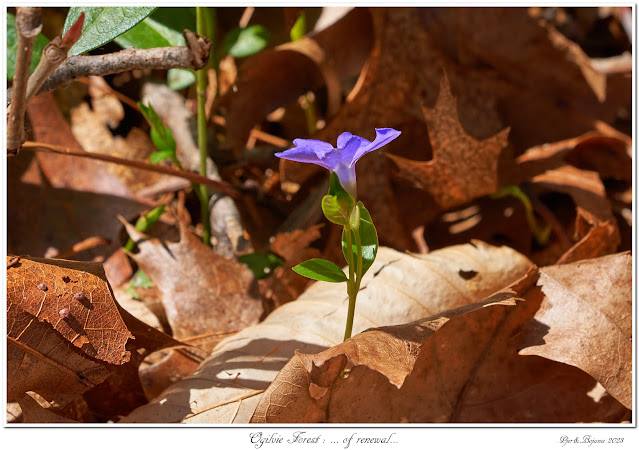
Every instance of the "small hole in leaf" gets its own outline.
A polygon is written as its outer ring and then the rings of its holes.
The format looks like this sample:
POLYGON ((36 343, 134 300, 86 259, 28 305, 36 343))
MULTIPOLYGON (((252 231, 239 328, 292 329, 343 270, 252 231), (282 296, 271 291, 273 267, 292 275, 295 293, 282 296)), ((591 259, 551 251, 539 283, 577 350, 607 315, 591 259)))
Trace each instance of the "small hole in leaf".
POLYGON ((472 270, 468 271, 463 270, 459 270, 458 272, 459 276, 463 278, 465 280, 469 280, 477 276, 478 272, 472 270))
POLYGON ((66 276, 65 276, 62 278, 63 282, 68 283, 71 281, 70 277, 66 276))

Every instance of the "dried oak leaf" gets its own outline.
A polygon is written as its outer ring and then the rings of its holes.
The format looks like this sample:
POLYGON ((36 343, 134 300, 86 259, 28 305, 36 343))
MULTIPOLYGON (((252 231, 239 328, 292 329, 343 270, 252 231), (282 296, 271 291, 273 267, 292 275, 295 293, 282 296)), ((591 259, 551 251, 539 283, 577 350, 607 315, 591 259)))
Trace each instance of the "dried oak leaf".
POLYGON ((27 394, 24 394, 18 401, 19 404, 22 411, 23 418, 22 422, 25 423, 79 423, 78 422, 59 415, 49 409, 42 406, 37 401, 27 394))
POLYGON ((125 348, 127 341, 133 337, 119 313, 99 264, 22 257, 19 262, 7 270, 8 400, 16 399, 27 391, 34 391, 52 401, 56 395, 81 393, 103 382, 110 373, 104 363, 122 365, 129 361, 131 354, 125 348))
POLYGON ((627 252, 565 265, 541 268, 538 284, 545 295, 543 302, 526 331, 525 346, 519 353, 523 355, 536 355, 580 368, 601 383, 608 393, 628 408, 632 409, 632 257, 627 252))
MULTIPOLYGON (((193 374, 174 384, 147 405, 143 406, 124 418, 123 422, 247 423, 252 415, 262 393, 296 351, 314 353, 342 342, 348 302, 344 284, 314 283, 295 301, 287 303, 274 311, 262 322, 222 341, 193 374)), ((531 264, 524 256, 506 247, 493 247, 476 240, 473 244, 452 247, 421 256, 404 254, 385 247, 380 248, 376 261, 363 279, 354 320, 354 334, 371 327, 402 323, 462 305, 475 302, 506 286, 526 273, 531 264)))
POLYGON ((498 189, 498 163, 500 154, 507 145, 508 129, 503 130, 491 137, 481 140, 475 139, 466 132, 459 120, 456 98, 452 95, 447 77, 444 75, 441 82, 439 93, 434 109, 423 108, 425 119, 428 126, 428 133, 433 154, 433 160, 428 162, 414 161, 392 154, 385 153, 398 167, 398 178, 408 182, 414 186, 429 191, 441 209, 445 210, 466 203, 472 199, 493 193, 498 189))
POLYGON ((251 421, 256 423, 289 422, 374 423, 424 422, 501 423, 619 421, 627 413, 627 409, 609 396, 596 403, 587 394, 597 382, 583 372, 569 366, 544 359, 518 356, 514 335, 531 317, 541 301, 540 290, 534 286, 538 271, 532 268, 527 275, 505 291, 493 295, 482 301, 437 314, 411 323, 369 330, 319 354, 309 355, 297 352, 262 396, 251 421), (345 368, 349 372, 345 378, 340 375, 345 368))
POLYGON ((165 242, 155 238, 149 238, 138 231, 132 225, 125 223, 126 230, 141 251, 131 256, 162 293, 162 301, 173 335, 177 339, 190 338, 194 336, 219 332, 234 332, 256 323, 262 314, 263 308, 256 281, 250 269, 237 261, 224 258, 202 243, 201 239, 189 232, 185 224, 180 221, 180 241, 176 243, 172 242, 165 242))

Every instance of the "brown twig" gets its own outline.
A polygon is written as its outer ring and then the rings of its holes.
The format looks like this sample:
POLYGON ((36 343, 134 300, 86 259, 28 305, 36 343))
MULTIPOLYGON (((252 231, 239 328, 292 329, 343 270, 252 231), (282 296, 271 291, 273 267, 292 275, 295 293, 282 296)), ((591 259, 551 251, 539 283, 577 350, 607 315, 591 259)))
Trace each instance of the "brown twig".
POLYGON ((67 58, 69 49, 78 41, 81 35, 85 17, 83 12, 63 37, 59 36, 55 38, 44 48, 41 60, 29 80, 26 97, 27 104, 49 77, 67 58))
POLYGON ((195 173, 183 171, 165 166, 160 166, 140 161, 126 159, 112 156, 107 154, 93 153, 40 142, 34 142, 28 141, 23 144, 23 149, 34 151, 44 151, 99 160, 118 164, 139 169, 180 177, 196 183, 205 185, 233 198, 239 198, 241 194, 239 189, 226 182, 212 180, 195 173))
POLYGON ((27 103, 26 99, 27 87, 34 43, 42 28, 41 15, 41 8, 31 7, 18 7, 16 13, 16 26, 18 37, 18 41, 15 73, 13 83, 13 89, 15 93, 15 100, 8 110, 7 137, 7 155, 16 155, 25 138, 24 127, 24 120, 27 103))
POLYGON ((44 93, 58 88, 77 78, 93 75, 101 76, 139 69, 158 69, 187 68, 198 70, 205 66, 212 43, 208 38, 196 34, 188 30, 184 31, 188 46, 141 49, 130 48, 117 52, 103 55, 89 56, 72 56, 53 73, 41 88, 38 94, 44 93))

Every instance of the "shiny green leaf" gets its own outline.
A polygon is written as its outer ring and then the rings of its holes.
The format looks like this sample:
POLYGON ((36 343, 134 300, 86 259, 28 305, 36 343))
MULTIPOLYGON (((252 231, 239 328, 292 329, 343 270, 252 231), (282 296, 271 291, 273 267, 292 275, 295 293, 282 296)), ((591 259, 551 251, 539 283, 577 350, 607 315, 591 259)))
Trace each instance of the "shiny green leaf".
MULTIPOLYGON (((375 260, 377 252, 379 246, 377 233, 372 221, 370 214, 360 201, 357 205, 360 210, 360 218, 359 231, 361 240, 362 256, 362 276, 366 273, 375 260)), ((343 254, 348 262, 347 249, 346 232, 351 233, 351 243, 354 257, 353 266, 357 273, 357 248, 355 238, 354 231, 350 230, 344 230, 342 236, 342 246, 343 254)))
POLYGON ((111 41, 132 28, 147 17, 156 7, 71 7, 65 21, 63 34, 67 32, 70 27, 76 20, 83 11, 85 14, 85 21, 81 37, 69 51, 69 55, 77 55, 97 48, 111 41))
POLYGON ((343 282, 348 280, 342 269, 330 261, 318 258, 315 258, 304 262, 294 267, 293 266, 293 271, 308 278, 320 281, 335 282, 343 282))

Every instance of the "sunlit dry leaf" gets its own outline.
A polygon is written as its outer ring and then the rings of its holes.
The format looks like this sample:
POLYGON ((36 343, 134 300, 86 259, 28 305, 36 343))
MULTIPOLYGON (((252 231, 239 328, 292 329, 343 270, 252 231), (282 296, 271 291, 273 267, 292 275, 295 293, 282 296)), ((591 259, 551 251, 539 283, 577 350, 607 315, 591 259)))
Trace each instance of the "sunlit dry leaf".
POLYGON ((324 422, 337 423, 458 422, 466 423, 619 421, 626 413, 626 409, 609 396, 597 402, 587 395, 596 383, 590 376, 572 367, 539 358, 520 357, 517 353, 515 336, 522 325, 526 323, 539 305, 541 291, 533 286, 537 278, 536 270, 532 270, 508 290, 493 295, 481 302, 459 307, 412 323, 369 330, 317 355, 296 354, 262 396, 253 416, 252 422, 324 422), (339 375, 347 369, 347 377, 339 375), (525 294, 526 302, 519 299, 525 294))
POLYGON ((236 331, 257 323, 263 311, 262 303, 253 274, 245 265, 233 260, 229 260, 218 255, 210 248, 203 244, 200 238, 190 233, 184 224, 180 224, 180 241, 176 243, 147 238, 131 225, 126 223, 127 231, 137 244, 140 252, 131 256, 162 293, 162 302, 174 337, 180 339, 213 332, 236 331))
POLYGON ((130 352, 125 349, 126 341, 133 338, 118 311, 104 277, 100 264, 23 258, 7 271, 7 289, 8 307, 7 314, 9 399, 13 399, 30 389, 53 401, 55 395, 80 393, 102 382, 109 374, 103 363, 121 365, 130 360, 130 352))
POLYGON ((22 411, 23 419, 23 423, 79 423, 75 421, 64 417, 42 406, 28 394, 24 394, 18 401, 19 404, 22 411))
MULTIPOLYGON (((248 422, 261 395, 296 350, 306 353, 315 353, 342 342, 348 301, 343 285, 315 282, 296 301, 285 304, 272 313, 262 322, 222 341, 208 359, 190 376, 174 384, 149 404, 140 408, 125 418, 123 422, 170 422, 211 423, 248 422)), ((467 245, 452 247, 423 256, 412 256, 381 247, 375 262, 364 278, 357 302, 354 323, 354 334, 371 327, 402 323, 465 304, 476 302, 517 279, 525 273, 531 264, 526 258, 506 247, 492 247, 478 241, 467 245)))
POLYGON ((608 392, 628 408, 632 408, 632 256, 628 253, 622 253, 560 266, 541 268, 539 283, 545 298, 526 334, 526 347, 519 352, 523 355, 536 355, 580 368, 599 381, 608 392))

